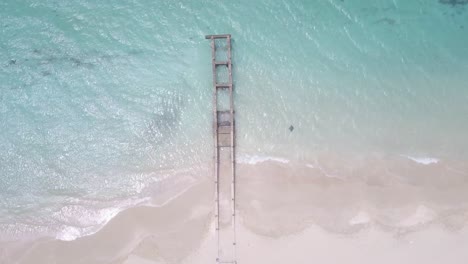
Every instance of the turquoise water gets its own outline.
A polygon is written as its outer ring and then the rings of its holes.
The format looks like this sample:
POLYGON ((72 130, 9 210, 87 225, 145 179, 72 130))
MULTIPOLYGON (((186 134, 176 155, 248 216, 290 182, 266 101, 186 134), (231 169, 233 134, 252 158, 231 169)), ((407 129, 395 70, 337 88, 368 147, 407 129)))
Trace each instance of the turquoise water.
POLYGON ((0 239, 6 239, 57 234, 72 227, 76 235, 91 231, 121 209, 138 203, 179 181, 173 170, 203 169, 211 160, 211 67, 209 42, 204 39, 205 34, 231 33, 233 37, 233 55, 238 133, 239 156, 272 156, 304 162, 312 160, 320 152, 345 153, 359 157, 381 152, 385 155, 408 155, 449 160, 468 161, 468 3, 464 1, 278 1, 121 1, 117 4, 113 1, 7 1, 0 2, 0 239))

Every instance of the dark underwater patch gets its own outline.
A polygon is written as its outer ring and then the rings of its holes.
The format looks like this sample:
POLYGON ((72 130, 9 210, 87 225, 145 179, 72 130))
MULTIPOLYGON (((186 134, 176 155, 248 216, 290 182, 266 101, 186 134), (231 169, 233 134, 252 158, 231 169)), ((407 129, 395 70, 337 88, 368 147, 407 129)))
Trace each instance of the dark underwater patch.
POLYGON ((456 6, 460 5, 461 6, 466 5, 468 4, 468 0, 439 0, 439 3, 447 5, 456 6))
POLYGON ((49 50, 42 50, 35 48, 32 51, 32 55, 31 60, 35 60, 38 61, 38 64, 50 64, 61 63, 70 64, 75 67, 79 67, 92 68, 97 65, 104 61, 111 62, 115 60, 131 57, 137 56, 144 53, 143 51, 139 50, 132 50, 122 54, 103 54, 98 52, 88 53, 83 53, 80 57, 65 55, 59 55, 49 50))
POLYGON ((41 71, 41 75, 45 77, 46 76, 50 76, 51 74, 51 72, 47 71, 41 71))
POLYGON ((147 139, 153 144, 158 145, 174 137, 174 132, 178 129, 181 116, 181 112, 183 107, 183 101, 181 95, 177 94, 173 94, 172 96, 165 96, 160 98, 160 102, 157 106, 157 110, 154 114, 152 119, 149 123, 147 134, 147 139))
POLYGON ((386 17, 381 19, 380 19, 374 22, 374 24, 379 24, 384 23, 390 25, 395 25, 397 21, 396 20, 391 18, 386 17))

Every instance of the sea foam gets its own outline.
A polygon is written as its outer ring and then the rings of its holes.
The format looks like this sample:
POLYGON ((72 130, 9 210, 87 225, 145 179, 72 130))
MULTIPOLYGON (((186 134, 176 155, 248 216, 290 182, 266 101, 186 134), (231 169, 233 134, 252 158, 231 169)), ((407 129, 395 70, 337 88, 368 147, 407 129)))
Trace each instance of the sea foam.
POLYGON ((419 205, 415 212, 411 215, 405 219, 400 222, 400 226, 407 227, 409 227, 428 223, 435 219, 436 215, 437 216, 435 212, 431 209, 423 205, 419 205))
POLYGON ((366 224, 370 223, 371 219, 367 212, 363 211, 360 211, 358 214, 349 220, 349 224, 352 225, 357 225, 366 224))
POLYGON ((440 161, 438 158, 430 157, 419 157, 409 156, 403 155, 403 157, 407 158, 419 164, 425 165, 436 164, 440 161))
POLYGON ((113 207, 98 209, 89 208, 81 205, 65 206, 53 216, 57 220, 64 223, 68 223, 68 225, 64 225, 56 235, 55 238, 59 240, 67 241, 71 241, 81 237, 91 235, 97 232, 105 226, 110 221, 121 212, 129 208, 141 205, 148 205, 150 198, 142 198, 140 199, 123 201, 113 207), (74 222, 72 218, 76 219, 74 222))
POLYGON ((249 164, 254 165, 260 163, 262 163, 268 161, 276 162, 286 164, 290 162, 289 160, 284 158, 278 157, 269 156, 259 155, 243 155, 238 158, 237 157, 237 162, 245 164, 249 164))

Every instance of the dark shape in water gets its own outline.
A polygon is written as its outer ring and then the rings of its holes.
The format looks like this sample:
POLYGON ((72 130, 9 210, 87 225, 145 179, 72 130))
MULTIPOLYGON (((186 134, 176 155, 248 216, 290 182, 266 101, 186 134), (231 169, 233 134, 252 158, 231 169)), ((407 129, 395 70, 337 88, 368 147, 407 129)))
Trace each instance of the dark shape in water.
POLYGON ((388 17, 380 19, 375 22, 374 23, 374 24, 385 23, 389 25, 394 25, 396 24, 396 20, 391 18, 386 18, 388 17))
POLYGON ((165 109, 162 113, 155 114, 149 125, 148 130, 149 134, 148 135, 148 139, 154 144, 158 145, 165 141, 168 141, 173 135, 172 131, 176 128, 178 120, 178 113, 172 109, 165 109))
POLYGON ((454 7, 458 5, 464 5, 468 4, 468 0, 439 0, 439 3, 453 6, 454 7))
POLYGON ((8 63, 9 65, 13 65, 16 64, 16 59, 11 59, 8 63))
POLYGON ((174 95, 169 97, 162 97, 157 107, 158 108, 152 119, 148 125, 148 130, 146 136, 149 141, 154 145, 158 145, 169 142, 174 136, 175 131, 178 129, 179 125, 180 118, 182 105, 182 98, 178 95, 174 95))
POLYGON ((41 72, 42 76, 47 76, 51 75, 51 72, 47 71, 43 71, 41 72))
MULTIPOLYGON (((79 67, 92 68, 99 64, 102 61, 111 61, 115 59, 126 58, 130 56, 135 55, 143 54, 145 51, 137 50, 132 50, 123 55, 115 54, 117 55, 109 54, 83 54, 79 57, 75 56, 73 57, 65 55, 54 55, 48 54, 47 50, 41 50, 37 48, 33 48, 31 52, 35 55, 30 59, 37 61, 40 65, 47 64, 64 63, 74 65, 72 66, 79 67)), ((25 61, 29 61, 26 58, 25 61)), ((9 64, 12 65, 11 61, 9 64)), ((95 52, 100 52, 96 50, 95 52)))
MULTIPOLYGON (((141 50, 130 50, 129 52, 128 50, 128 55, 139 55, 145 53, 141 50)), ((115 56, 113 57, 117 57, 119 56, 115 56)))
POLYGON ((80 66, 87 67, 89 68, 94 66, 93 64, 89 62, 85 62, 77 58, 71 57, 72 58, 68 58, 70 59, 68 60, 72 62, 74 66, 78 66, 78 67, 80 66))
POLYGON ((72 58, 74 57, 70 58, 70 61, 77 65, 81 65, 82 63, 80 59, 74 58, 72 58))
POLYGON ((294 126, 292 124, 289 128, 289 129, 291 133, 294 129, 294 126))

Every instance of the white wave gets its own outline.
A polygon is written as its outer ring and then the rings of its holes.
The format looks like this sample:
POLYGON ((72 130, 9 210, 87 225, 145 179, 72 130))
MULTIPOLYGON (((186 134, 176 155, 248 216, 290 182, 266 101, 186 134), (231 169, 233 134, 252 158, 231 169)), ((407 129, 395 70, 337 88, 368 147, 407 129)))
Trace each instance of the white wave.
POLYGON ((88 217, 78 217, 80 223, 88 227, 65 226, 56 236, 56 239, 67 241, 71 241, 83 236, 91 235, 97 232, 119 213, 130 206, 128 205, 115 208, 108 208, 102 209, 93 213, 87 212, 84 214, 88 217))
MULTIPOLYGON (((121 212, 130 208, 143 205, 155 207, 161 207, 169 203, 193 187, 193 183, 174 195, 173 195, 162 203, 156 204, 148 197, 136 199, 130 199, 121 201, 113 207, 98 209, 82 205, 75 204, 62 207, 60 211, 57 212, 52 216, 63 223, 67 223, 68 224, 61 229, 56 236, 56 239, 67 241, 74 240, 81 237, 91 235, 96 233, 100 230, 110 221, 121 212)), ((74 202, 79 204, 80 200, 74 202)), ((161 178, 156 181, 161 181, 161 178)))
POLYGON ((286 164, 290 162, 288 159, 277 157, 270 156, 252 155, 244 155, 237 158, 237 160, 240 164, 241 163, 254 165, 260 163, 266 162, 267 161, 271 161, 286 164))
POLYGON ((350 219, 349 224, 352 225, 358 225, 370 223, 371 219, 367 212, 364 211, 360 211, 357 215, 350 219))
POLYGON ((66 226, 68 227, 64 227, 56 236, 56 239, 64 241, 71 241, 83 236, 83 230, 80 228, 70 226, 66 226))
POLYGON ((325 176, 329 178, 342 179, 342 177, 338 176, 336 172, 331 172, 331 173, 326 169, 325 169, 322 167, 317 163, 314 164, 308 163, 304 165, 306 166, 305 167, 313 169, 317 169, 325 176))
MULTIPOLYGON (((182 190, 175 193, 165 200, 160 203, 155 203, 151 197, 135 198, 135 197, 118 201, 114 201, 110 204, 104 207, 98 202, 90 201, 84 201, 78 198, 69 204, 62 207, 51 215, 53 219, 61 225, 56 233, 56 239, 67 241, 74 240, 80 237, 87 236, 94 234, 101 230, 104 226, 121 212, 130 208, 145 205, 155 207, 160 207, 165 205, 180 196, 193 186, 195 181, 193 178, 189 177, 191 184, 182 190)), ((159 177, 151 177, 153 183, 157 183, 166 180, 170 178, 169 174, 164 175, 156 175, 159 177)), ((142 193, 146 185, 143 183, 139 183, 135 186, 138 193, 142 193)), ((183 172, 183 169, 178 169, 177 172, 183 172)))
POLYGON ((52 216, 56 220, 63 223, 67 223, 67 225, 63 226, 55 237, 59 240, 68 241, 74 240, 80 237, 91 235, 97 232, 107 224, 112 219, 122 211, 131 207, 147 204, 150 199, 148 198, 135 199, 137 200, 132 199, 124 201, 114 207, 99 209, 94 208, 83 205, 69 205, 62 207, 60 211, 56 212, 52 216))
POLYGON ((400 222, 399 225, 405 227, 415 226, 417 225, 424 224, 430 222, 435 219, 437 215, 434 211, 427 207, 423 205, 419 205, 415 212, 407 218, 400 222))
POLYGON ((440 161, 440 159, 431 157, 419 157, 409 156, 403 155, 403 157, 407 158, 417 163, 425 165, 436 164, 440 161))

